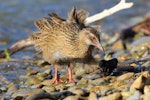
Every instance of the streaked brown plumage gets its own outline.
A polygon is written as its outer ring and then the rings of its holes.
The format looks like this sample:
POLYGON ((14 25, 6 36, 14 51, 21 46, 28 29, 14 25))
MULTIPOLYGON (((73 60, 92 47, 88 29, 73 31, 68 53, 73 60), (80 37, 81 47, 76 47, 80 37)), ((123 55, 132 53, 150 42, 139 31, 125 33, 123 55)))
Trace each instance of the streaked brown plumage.
POLYGON ((44 59, 55 66, 55 77, 53 83, 55 83, 57 84, 59 80, 58 74, 57 67, 64 63, 68 63, 69 78, 69 82, 73 82, 72 78, 72 74, 70 64, 70 62, 76 59, 84 58, 90 54, 91 54, 92 49, 92 46, 96 46, 97 47, 102 51, 103 51, 103 49, 99 42, 99 37, 97 33, 98 33, 98 28, 94 27, 86 26, 84 23, 85 20, 88 14, 88 12, 84 10, 75 11, 77 10, 74 7, 66 20, 59 17, 54 13, 49 14, 49 17, 44 18, 36 21, 35 24, 36 26, 39 30, 39 32, 36 32, 31 35, 30 38, 34 41, 35 47, 36 48, 42 52, 43 56, 44 59))

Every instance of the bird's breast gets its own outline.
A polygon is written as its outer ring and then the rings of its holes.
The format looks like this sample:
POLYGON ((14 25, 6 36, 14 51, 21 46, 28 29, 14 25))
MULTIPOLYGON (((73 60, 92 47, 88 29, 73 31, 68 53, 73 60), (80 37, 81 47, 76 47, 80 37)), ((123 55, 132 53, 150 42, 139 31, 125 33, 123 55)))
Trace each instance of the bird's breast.
POLYGON ((69 58, 62 53, 58 51, 53 54, 53 58, 55 59, 55 62, 65 62, 69 60, 69 58))

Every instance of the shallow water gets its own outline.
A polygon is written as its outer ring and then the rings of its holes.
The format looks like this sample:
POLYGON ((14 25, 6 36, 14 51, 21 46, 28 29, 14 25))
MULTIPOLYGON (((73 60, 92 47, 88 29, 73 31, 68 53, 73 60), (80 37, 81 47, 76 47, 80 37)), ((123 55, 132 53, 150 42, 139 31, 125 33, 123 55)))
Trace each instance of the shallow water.
MULTIPOLYGON (((45 16, 49 13, 52 12, 56 12, 60 17, 61 15, 64 19, 65 18, 67 17, 67 13, 71 10, 72 6, 76 6, 77 10, 82 8, 87 9, 90 13, 90 15, 103 11, 105 8, 109 8, 113 6, 119 2, 119 0, 67 0, 10 0, 9 2, 6 0, 0 0, 0 50, 4 50, 3 49, 8 47, 17 41, 28 37, 29 34, 37 30, 34 25, 34 21, 45 16)), ((120 30, 136 23, 147 13, 149 12, 150 6, 150 1, 148 0, 129 0, 134 2, 136 4, 130 9, 118 12, 115 14, 106 18, 101 22, 100 21, 102 28, 103 32, 106 33, 110 34, 120 30), (134 19, 136 19, 137 18, 136 22, 134 19)), ((13 68, 18 66, 17 71, 16 73, 16 70, 10 70, 15 72, 9 72, 9 68, 8 70, 6 66, 7 71, 3 70, 4 65, 8 65, 8 63, 6 63, 0 65, 0 74, 5 75, 7 76, 6 73, 8 73, 8 78, 13 79, 14 79, 14 76, 11 76, 11 73, 15 74, 15 73, 19 74, 24 73, 24 72, 23 68, 22 70, 23 64, 21 64, 13 66, 13 68)), ((34 50, 31 46, 30 48, 24 50, 13 55, 12 58, 22 59, 23 58, 28 58, 33 57, 30 55, 34 55, 34 52, 30 52, 34 50)), ((9 65, 13 65, 12 63, 9 65)))

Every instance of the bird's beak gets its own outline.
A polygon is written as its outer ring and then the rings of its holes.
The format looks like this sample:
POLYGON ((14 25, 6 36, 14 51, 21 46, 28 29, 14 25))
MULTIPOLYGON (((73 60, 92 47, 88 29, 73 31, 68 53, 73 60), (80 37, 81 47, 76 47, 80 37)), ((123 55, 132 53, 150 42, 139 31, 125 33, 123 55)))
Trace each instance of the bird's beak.
POLYGON ((105 52, 102 46, 99 41, 96 41, 95 45, 98 49, 104 53, 105 53, 105 52))

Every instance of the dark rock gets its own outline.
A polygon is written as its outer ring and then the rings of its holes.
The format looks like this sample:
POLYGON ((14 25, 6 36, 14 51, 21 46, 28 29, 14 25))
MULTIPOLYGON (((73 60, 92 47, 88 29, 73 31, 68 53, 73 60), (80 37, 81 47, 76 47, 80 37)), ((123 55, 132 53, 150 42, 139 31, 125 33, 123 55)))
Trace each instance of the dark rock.
POLYGON ((115 68, 117 68, 117 66, 118 60, 116 58, 112 59, 107 61, 108 60, 101 60, 99 63, 99 65, 105 77, 105 75, 110 75, 115 68))

